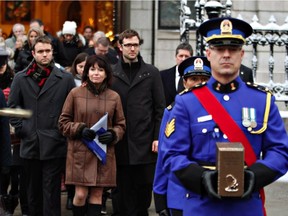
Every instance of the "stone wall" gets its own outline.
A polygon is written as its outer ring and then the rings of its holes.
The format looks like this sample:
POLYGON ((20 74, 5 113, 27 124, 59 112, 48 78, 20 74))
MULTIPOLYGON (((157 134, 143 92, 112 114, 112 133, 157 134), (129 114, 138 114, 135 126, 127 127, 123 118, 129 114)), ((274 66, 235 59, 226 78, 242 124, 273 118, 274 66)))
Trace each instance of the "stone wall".
MULTIPOLYGON (((154 1, 148 0, 129 1, 131 6, 130 19, 130 27, 136 29, 140 33, 144 40, 144 44, 141 48, 141 53, 145 61, 152 63, 154 57, 154 65, 161 70, 166 68, 171 67, 175 64, 175 50, 180 41, 180 35, 179 30, 158 30, 158 0, 155 1, 155 22, 152 24, 152 10, 154 1), (152 43, 153 38, 155 40, 155 52, 153 57, 152 43), (154 23, 155 37, 152 38, 153 28, 154 23)), ((232 16, 237 18, 240 14, 243 19, 249 23, 251 23, 254 15, 257 15, 260 23, 264 25, 268 23, 271 15, 274 15, 277 21, 277 24, 281 25, 285 23, 286 16, 288 15, 288 1, 284 0, 276 0, 272 1, 264 0, 252 0, 248 1, 244 0, 232 0, 232 16)), ((268 67, 269 47, 259 47, 258 67, 256 80, 260 82, 265 82, 269 80, 268 71, 268 67)), ((275 61, 275 82, 282 82, 285 77, 284 70, 284 65, 285 51, 284 47, 275 47, 274 53, 275 61)), ((250 67, 252 66, 252 47, 250 46, 245 47, 246 53, 242 63, 250 67)), ((196 46, 195 41, 196 38, 194 30, 190 30, 190 43, 194 50, 196 46)), ((193 16, 189 18, 195 19, 193 16)), ((220 1, 225 3, 227 1, 220 1)), ((179 10, 176 7, 175 10, 179 10)))

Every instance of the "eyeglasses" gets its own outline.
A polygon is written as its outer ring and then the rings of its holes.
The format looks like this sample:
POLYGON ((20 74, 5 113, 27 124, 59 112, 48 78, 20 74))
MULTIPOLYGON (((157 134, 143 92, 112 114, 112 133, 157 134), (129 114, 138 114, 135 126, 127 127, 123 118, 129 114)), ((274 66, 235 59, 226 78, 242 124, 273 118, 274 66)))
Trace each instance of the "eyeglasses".
POLYGON ((137 48, 139 48, 140 45, 138 44, 132 44, 129 43, 125 44, 121 44, 125 47, 131 49, 132 47, 137 48))

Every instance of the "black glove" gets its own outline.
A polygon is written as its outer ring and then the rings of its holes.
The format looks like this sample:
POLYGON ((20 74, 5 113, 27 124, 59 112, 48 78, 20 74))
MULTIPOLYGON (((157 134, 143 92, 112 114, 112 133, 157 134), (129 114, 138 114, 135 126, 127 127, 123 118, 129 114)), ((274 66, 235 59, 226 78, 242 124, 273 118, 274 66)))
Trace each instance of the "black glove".
POLYGON ((98 136, 100 137, 98 138, 101 143, 109 145, 110 144, 113 142, 116 136, 115 132, 112 130, 107 130, 106 132, 98 136))
POLYGON ((86 127, 82 130, 81 137, 82 135, 82 139, 83 138, 91 141, 92 140, 96 137, 96 133, 95 131, 90 129, 86 127))
POLYGON ((255 176, 253 172, 249 170, 244 170, 244 192, 241 198, 244 199, 250 198, 252 193, 254 189, 255 183, 255 176))
POLYGON ((254 173, 255 177, 255 184, 253 190, 254 191, 258 191, 262 188, 271 183, 276 179, 279 174, 275 171, 271 169, 265 165, 257 162, 258 163, 255 163, 249 167, 247 168, 254 173))
POLYGON ((170 216, 168 209, 163 209, 163 210, 159 212, 159 216, 170 216))
POLYGON ((206 170, 208 171, 204 171, 202 177, 202 184, 203 184, 206 191, 209 197, 219 199, 221 199, 221 197, 217 192, 217 185, 218 171, 214 170, 206 170))

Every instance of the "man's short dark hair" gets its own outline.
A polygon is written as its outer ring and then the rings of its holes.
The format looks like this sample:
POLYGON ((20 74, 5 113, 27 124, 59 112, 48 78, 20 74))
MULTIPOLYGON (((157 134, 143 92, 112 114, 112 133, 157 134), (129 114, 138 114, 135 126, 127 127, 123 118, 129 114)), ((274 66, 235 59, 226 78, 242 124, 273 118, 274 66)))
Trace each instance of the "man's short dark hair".
POLYGON ((45 36, 40 36, 37 38, 36 39, 32 47, 32 50, 36 51, 35 50, 35 45, 38 43, 46 43, 51 45, 52 47, 52 41, 48 36, 44 35, 45 36))
POLYGON ((142 44, 142 41, 137 31, 136 31, 132 29, 126 29, 128 30, 124 30, 119 36, 119 43, 122 44, 123 44, 123 39, 126 38, 130 38, 136 36, 139 40, 140 44, 142 44))
POLYGON ((190 55, 193 56, 193 49, 191 45, 189 43, 185 42, 183 43, 182 43, 177 46, 175 56, 177 55, 180 49, 189 51, 190 55))

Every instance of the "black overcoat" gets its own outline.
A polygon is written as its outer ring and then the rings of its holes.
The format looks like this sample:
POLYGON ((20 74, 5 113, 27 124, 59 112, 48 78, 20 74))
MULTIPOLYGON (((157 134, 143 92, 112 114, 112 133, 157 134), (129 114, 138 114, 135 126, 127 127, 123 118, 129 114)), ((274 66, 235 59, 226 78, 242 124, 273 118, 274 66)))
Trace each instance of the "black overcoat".
MULTIPOLYGON (((138 57, 140 62, 140 68, 131 84, 127 76, 122 67, 122 62, 120 59, 117 64, 113 66, 113 82, 112 89, 116 91, 120 95, 126 120, 126 132, 123 138, 116 146, 116 157, 118 165, 128 165, 147 164, 156 162, 157 154, 152 152, 152 144, 153 140, 158 140, 159 130, 163 113, 165 106, 165 100, 162 83, 159 71, 157 68, 144 62, 141 57, 138 57)), ((136 71, 131 71, 132 73, 136 71)))
POLYGON ((33 113, 31 118, 24 119, 22 118, 10 118, 11 125, 21 134, 20 154, 21 158, 46 160, 56 158, 66 157, 66 151, 67 149, 65 137, 60 132, 58 128, 58 119, 61 113, 64 102, 68 94, 73 87, 75 87, 75 83, 72 74, 61 70, 55 66, 54 66, 50 75, 42 88, 40 88, 36 82, 32 78, 26 74, 26 70, 21 71, 16 74, 13 80, 8 101, 8 106, 12 108, 20 107, 26 109, 32 110, 33 113))

